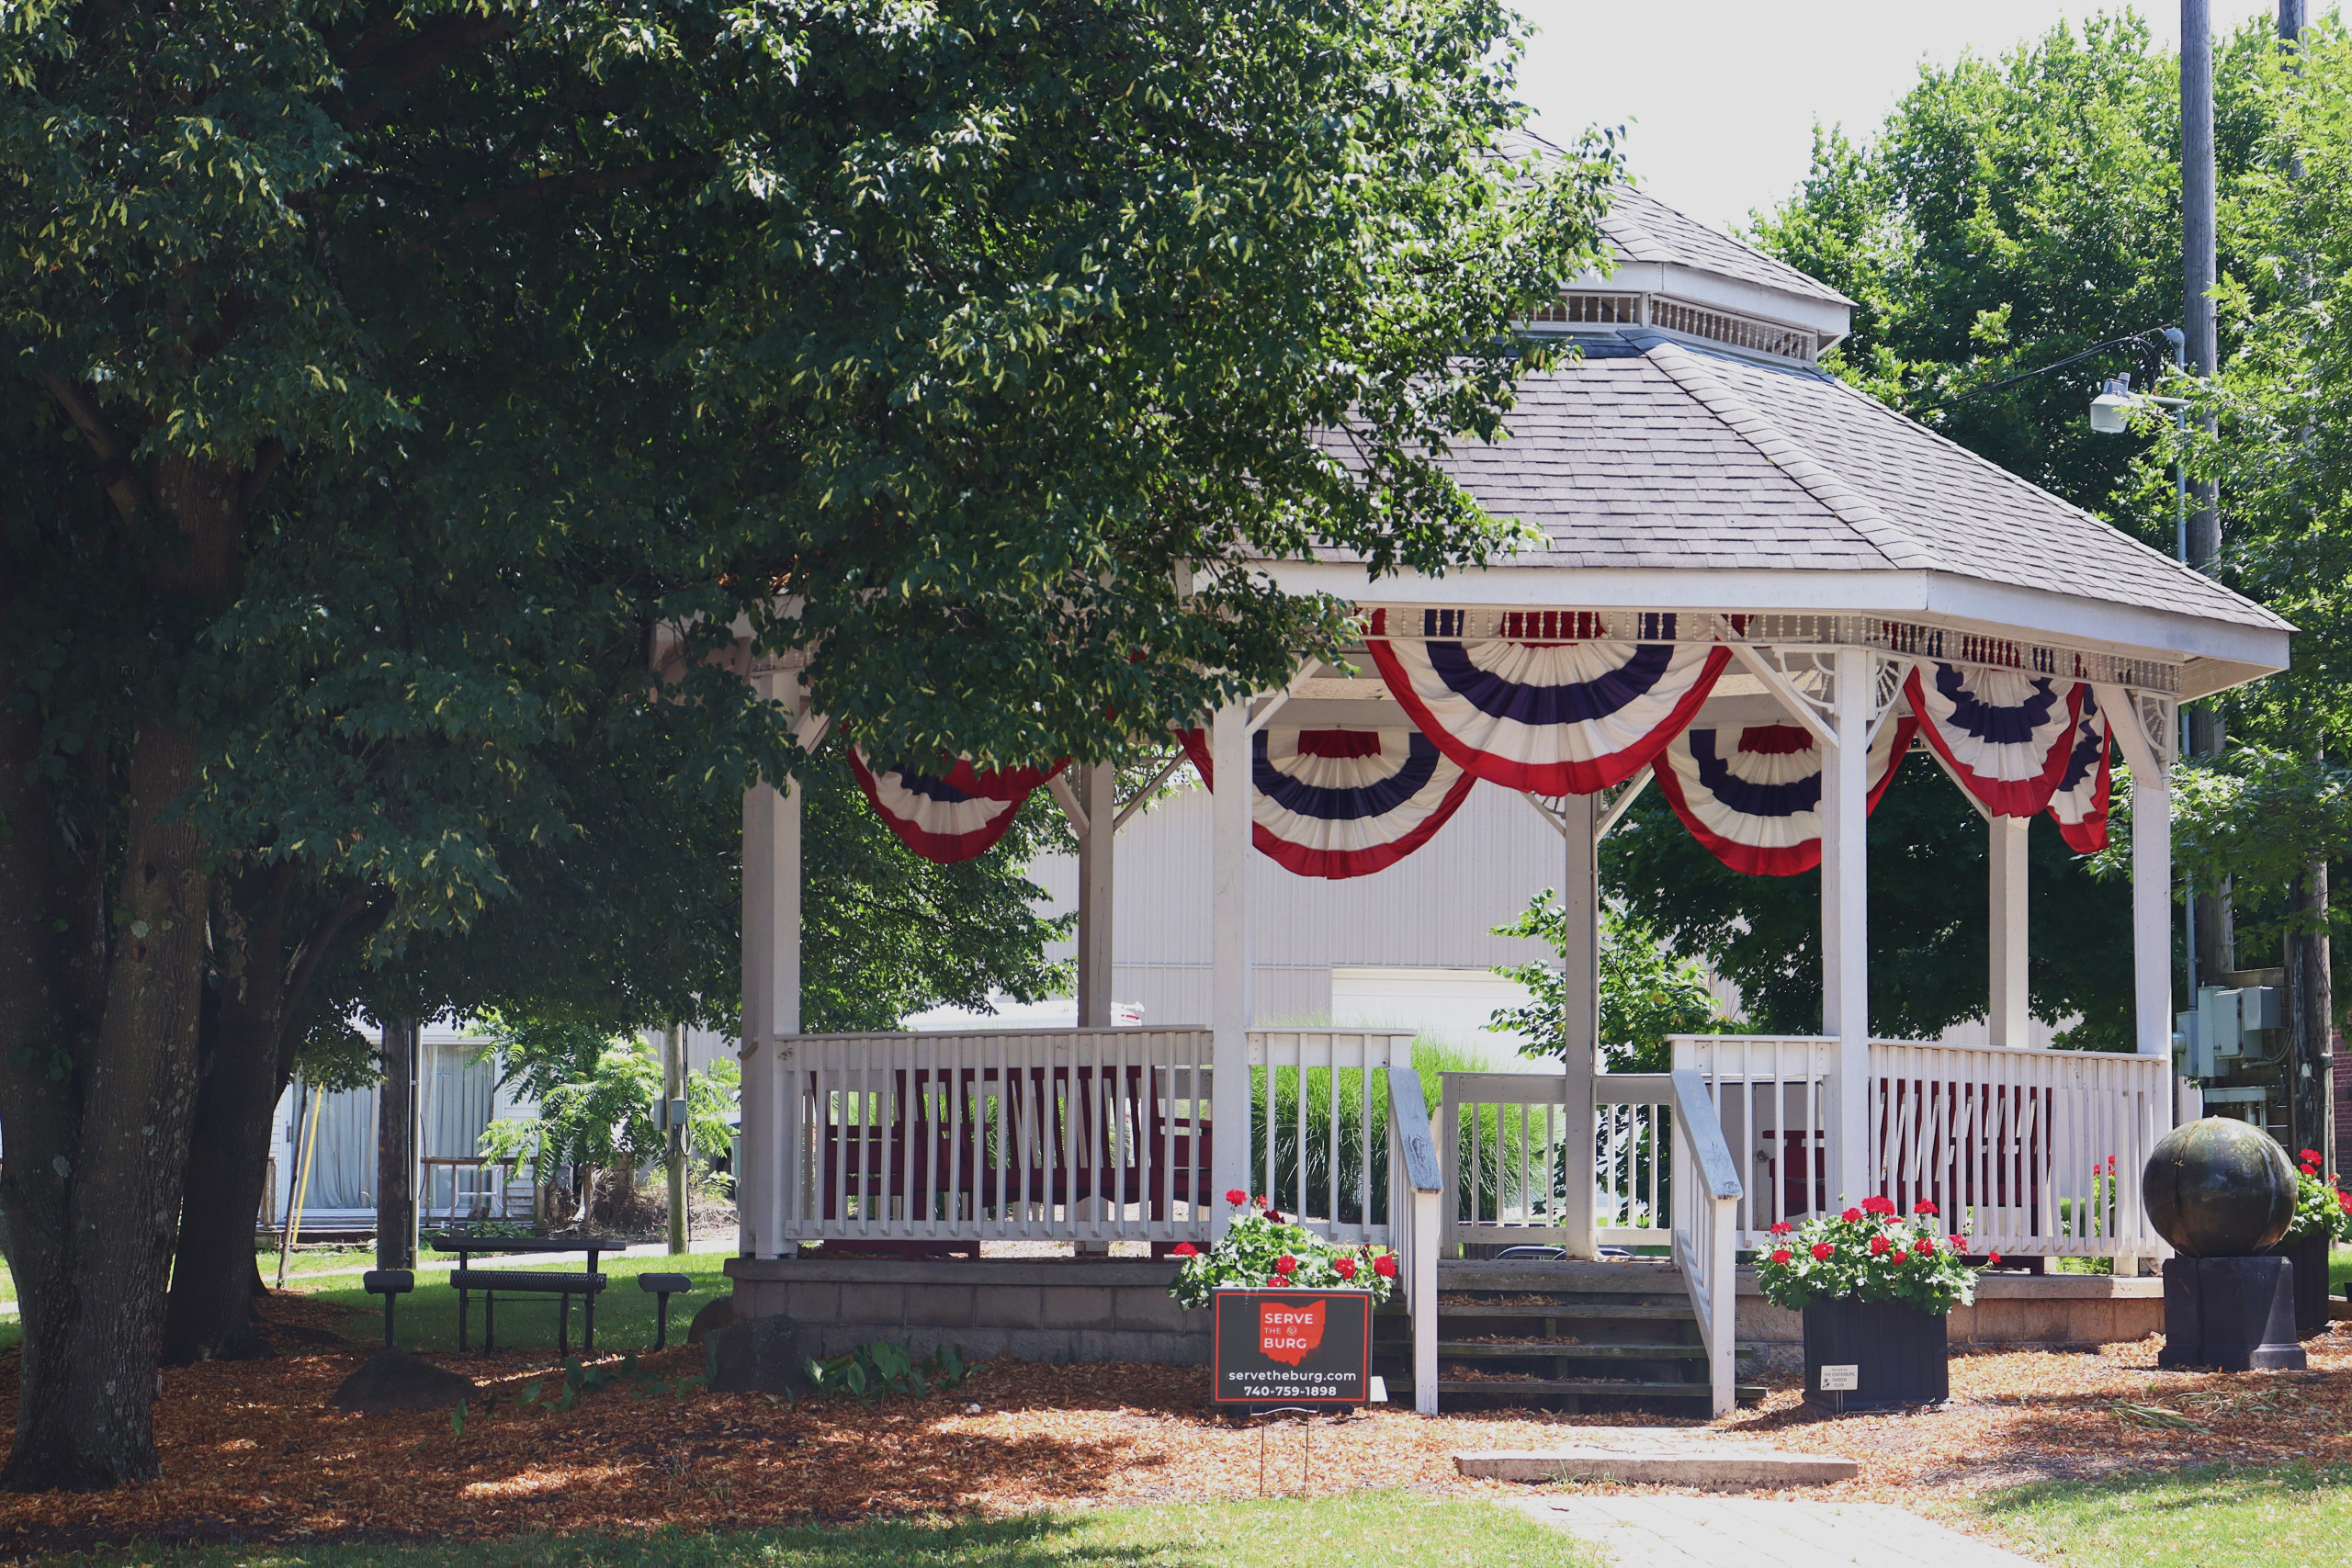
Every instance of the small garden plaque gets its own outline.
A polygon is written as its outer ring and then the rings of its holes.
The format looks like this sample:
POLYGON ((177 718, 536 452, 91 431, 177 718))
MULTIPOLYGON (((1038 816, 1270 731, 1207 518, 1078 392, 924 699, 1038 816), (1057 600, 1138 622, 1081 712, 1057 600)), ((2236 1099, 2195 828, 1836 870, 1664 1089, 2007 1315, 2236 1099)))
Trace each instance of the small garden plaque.
POLYGON ((1214 1298, 1215 1400, 1221 1404, 1268 1407, 1279 1405, 1352 1405, 1366 1403, 1372 1393, 1369 1363, 1371 1295, 1364 1291, 1217 1290, 1214 1298))

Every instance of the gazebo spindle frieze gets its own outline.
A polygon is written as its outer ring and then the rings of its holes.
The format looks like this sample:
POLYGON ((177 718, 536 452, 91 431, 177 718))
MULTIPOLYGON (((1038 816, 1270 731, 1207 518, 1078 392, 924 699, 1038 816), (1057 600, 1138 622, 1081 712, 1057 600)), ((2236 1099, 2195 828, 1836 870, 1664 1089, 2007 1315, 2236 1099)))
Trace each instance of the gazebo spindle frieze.
POLYGON ((1385 630, 1363 640, 1452 642, 1586 640, 1724 644, 1787 649, 1858 646, 1917 660, 2127 686, 2168 695, 2179 691, 2180 664, 2042 641, 2027 640, 1933 624, 1868 615, 1620 609, 1531 610, 1370 603, 1363 610, 1385 610, 1385 630))

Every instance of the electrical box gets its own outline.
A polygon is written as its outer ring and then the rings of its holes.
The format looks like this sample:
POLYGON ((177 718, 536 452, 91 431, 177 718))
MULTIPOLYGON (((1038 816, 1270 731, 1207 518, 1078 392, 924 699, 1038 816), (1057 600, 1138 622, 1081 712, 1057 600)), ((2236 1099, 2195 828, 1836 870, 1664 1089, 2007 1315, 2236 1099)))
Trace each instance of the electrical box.
POLYGON ((2187 1076, 2204 1079, 2232 1072, 2244 1056, 2265 1057, 2275 1055, 2276 1042, 2268 1036, 2283 1027, 2283 996, 2277 987, 2199 987, 2197 1009, 2177 1015, 2178 1058, 2187 1076))
POLYGON ((2207 1053, 2218 1062, 2233 1060, 2242 1054, 2243 1037, 2240 1018, 2240 992, 2233 988, 2208 987, 2199 988, 2198 1011, 2200 1035, 2207 1053))
POLYGON ((2238 993, 2242 1033, 2284 1028, 2282 991, 2277 987, 2253 987, 2241 989, 2238 993))

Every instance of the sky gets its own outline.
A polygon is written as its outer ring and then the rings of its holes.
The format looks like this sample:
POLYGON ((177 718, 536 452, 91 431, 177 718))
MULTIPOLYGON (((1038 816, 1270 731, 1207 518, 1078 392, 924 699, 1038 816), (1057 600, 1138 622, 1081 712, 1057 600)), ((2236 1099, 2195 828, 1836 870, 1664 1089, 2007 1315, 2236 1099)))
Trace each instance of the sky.
MULTIPOLYGON (((1556 141, 1572 140, 1589 125, 1623 126, 1630 169, 1648 192, 1705 223, 1726 229, 1790 195, 1807 170, 1815 123, 1839 124, 1864 141, 1917 78, 1921 62, 1949 63, 1966 52, 1991 58, 2065 21, 2130 7, 2060 0, 1514 0, 1537 30, 1521 67, 1521 96, 1537 110, 1536 130, 1556 141)), ((2213 29, 2220 36, 2255 15, 2276 17, 2272 0, 2209 0, 2213 29)), ((2177 47, 2180 7, 2159 0, 2138 6, 2162 48, 2177 47)))

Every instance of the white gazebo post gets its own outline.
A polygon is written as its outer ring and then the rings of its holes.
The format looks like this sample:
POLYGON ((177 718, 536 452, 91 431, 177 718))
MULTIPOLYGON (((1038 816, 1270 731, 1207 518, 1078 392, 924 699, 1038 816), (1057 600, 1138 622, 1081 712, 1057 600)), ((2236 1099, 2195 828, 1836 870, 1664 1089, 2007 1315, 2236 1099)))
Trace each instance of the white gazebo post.
POLYGON ((2158 704, 2157 734, 2151 735, 2138 694, 2103 684, 2093 689, 2132 776, 2132 872, 2135 1032, 2138 1055, 2168 1057, 2172 1050, 2173 1013, 2171 918, 2172 911, 2169 771, 2175 708, 2170 703, 2158 704))
POLYGON ((1211 792, 1213 996, 1211 1008, 1214 1113, 1214 1190, 1217 1195, 1213 1235, 1222 1236, 1232 1213, 1220 1200, 1227 1190, 1255 1190, 1251 1171, 1252 1098, 1248 1034, 1253 1021, 1249 886, 1252 852, 1252 750, 1247 702, 1217 709, 1211 726, 1212 767, 1218 786, 1211 792))
POLYGON ((2025 1047, 2030 1043, 2028 978, 2028 855, 2030 818, 1994 815, 1988 818, 1990 982, 1987 1016, 1988 1040, 1993 1046, 2025 1047))
POLYGON ((1870 1139, 1867 886, 1868 756, 1874 705, 1871 651, 1863 648, 1839 647, 1828 655, 1834 672, 1832 724, 1838 743, 1825 761, 1821 876, 1824 1034, 1837 1040, 1835 1104, 1827 1123, 1833 1137, 1829 1173, 1834 1198, 1856 1204, 1875 1190, 1870 1139))
MULTIPOLYGON (((748 1258, 777 1258, 797 1250, 783 1242, 785 1204, 797 1194, 795 1127, 785 1112, 786 1085, 780 1038, 799 1033, 801 933, 801 791, 796 780, 782 793, 763 782, 746 792, 744 802, 741 924, 743 991, 741 1038, 741 1161, 747 1169, 737 1172, 738 1190, 748 1199, 739 1212, 739 1251, 748 1258)), ((752 673, 755 689, 764 700, 798 700, 802 687, 796 674, 763 667, 752 673)))
POLYGON ((1086 825, 1080 837, 1077 974, 1078 1027, 1101 1028, 1113 1025, 1114 898, 1117 770, 1114 763, 1082 766, 1076 794, 1086 825))
MULTIPOLYGON (((1572 793, 1562 800, 1566 847, 1562 900, 1565 994, 1564 1054, 1566 1128, 1589 1167, 1597 1134, 1595 1091, 1599 1040, 1599 903, 1596 796, 1572 793)), ((1589 1178, 1565 1184, 1562 1242, 1571 1258, 1596 1258, 1595 1183, 1589 1178)))

